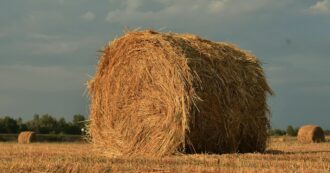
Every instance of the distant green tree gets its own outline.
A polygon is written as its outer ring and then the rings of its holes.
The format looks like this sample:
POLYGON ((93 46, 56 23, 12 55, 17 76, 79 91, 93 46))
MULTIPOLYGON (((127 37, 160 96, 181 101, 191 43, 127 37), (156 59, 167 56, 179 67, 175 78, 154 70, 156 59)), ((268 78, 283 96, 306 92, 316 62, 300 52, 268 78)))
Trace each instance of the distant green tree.
POLYGON ((70 133, 73 134, 79 134, 83 133, 81 131, 82 128, 85 128, 85 123, 86 123, 85 119, 86 120, 84 116, 80 114, 77 114, 73 116, 72 125, 71 123, 70 133))
POLYGON ((0 119, 0 125, 1 127, 0 132, 3 133, 17 133, 19 128, 17 124, 16 120, 15 120, 12 118, 8 116, 4 116, 6 117, 0 119))
POLYGON ((77 114, 73 116, 73 122, 72 120, 73 124, 77 125, 82 128, 84 127, 85 121, 85 117, 84 116, 80 114, 77 114))
POLYGON ((40 131, 40 118, 39 114, 35 114, 33 117, 33 119, 27 122, 26 121, 26 125, 28 129, 28 130, 33 131, 37 133, 41 132, 40 131))
POLYGON ((44 114, 44 116, 43 114, 39 120, 39 133, 44 134, 50 134, 48 133, 54 134, 59 133, 58 123, 57 120, 50 115, 48 114, 44 114))
POLYGON ((17 133, 19 132, 28 130, 43 134, 82 134, 82 133, 81 129, 86 127, 86 120, 84 116, 80 114, 77 114, 73 116, 72 121, 68 122, 63 118, 61 118, 57 119, 48 114, 45 114, 41 116, 39 114, 35 114, 32 119, 26 122, 23 122, 22 118, 14 119, 7 116, 7 117, 0 118, 0 133, 17 133))
POLYGON ((27 125, 23 122, 22 118, 18 118, 16 121, 18 126, 18 132, 27 131, 28 130, 27 125))
POLYGON ((274 136, 282 136, 286 134, 286 131, 279 129, 272 129, 269 131, 269 135, 274 136))
POLYGON ((58 122, 58 129, 59 133, 64 134, 68 134, 69 132, 69 125, 65 120, 63 117, 59 119, 58 122))
POLYGON ((294 128, 290 125, 289 125, 286 130, 286 134, 289 136, 297 136, 297 133, 298 129, 296 128, 294 128))
POLYGON ((5 131, 3 123, 3 118, 0 117, 0 133, 5 133, 5 131))
POLYGON ((294 136, 294 132, 295 134, 294 129, 291 125, 289 125, 286 130, 286 134, 289 136, 294 136))

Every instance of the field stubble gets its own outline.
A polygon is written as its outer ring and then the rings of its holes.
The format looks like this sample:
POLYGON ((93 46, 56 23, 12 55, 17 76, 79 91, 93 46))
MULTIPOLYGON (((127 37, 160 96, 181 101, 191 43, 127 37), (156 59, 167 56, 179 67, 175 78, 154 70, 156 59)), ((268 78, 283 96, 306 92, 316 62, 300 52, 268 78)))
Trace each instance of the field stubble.
POLYGON ((293 138, 272 138, 266 153, 262 154, 258 153, 244 154, 230 154, 216 155, 206 154, 182 155, 160 158, 126 158, 122 157, 118 158, 108 158, 96 155, 92 150, 91 144, 75 143, 40 143, 28 144, 4 143, 0 143, 0 172, 7 173, 13 172, 17 173, 30 172, 59 172, 57 173, 68 172, 72 173, 79 172, 330 172, 330 140, 328 136, 326 143, 306 144, 300 144, 293 138))

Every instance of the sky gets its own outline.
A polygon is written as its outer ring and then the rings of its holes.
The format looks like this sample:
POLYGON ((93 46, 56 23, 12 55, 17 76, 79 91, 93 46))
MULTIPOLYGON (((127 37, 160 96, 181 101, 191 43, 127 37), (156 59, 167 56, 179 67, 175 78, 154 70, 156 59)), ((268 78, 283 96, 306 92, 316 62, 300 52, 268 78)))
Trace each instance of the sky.
POLYGON ((57 117, 64 117, 69 120, 73 115, 78 113, 88 115, 88 97, 86 93, 86 81, 94 75, 100 51, 106 43, 123 34, 125 29, 153 29, 164 32, 193 33, 209 40, 231 42, 243 49, 251 51, 262 61, 267 79, 275 94, 268 100, 272 114, 271 123, 274 128, 284 128, 289 125, 297 127, 304 124, 317 124, 330 130, 330 0, 100 0, 96 1, 88 0, 11 0, 2 2, 0 8, 0 116, 21 117, 26 120, 30 119, 35 113, 42 114, 48 113, 57 117))

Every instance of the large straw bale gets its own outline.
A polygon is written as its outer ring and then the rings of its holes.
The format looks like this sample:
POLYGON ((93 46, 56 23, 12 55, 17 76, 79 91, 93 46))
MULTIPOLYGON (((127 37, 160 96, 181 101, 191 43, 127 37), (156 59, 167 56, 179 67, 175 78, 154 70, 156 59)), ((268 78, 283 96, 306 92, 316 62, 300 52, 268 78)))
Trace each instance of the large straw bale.
POLYGON ((306 125, 301 127, 300 126, 298 133, 298 137, 297 137, 299 142, 306 143, 323 142, 325 141, 325 136, 323 131, 321 127, 314 125, 306 125))
POLYGON ((36 137, 35 132, 29 131, 24 131, 20 133, 18 137, 18 143, 23 144, 28 144, 35 141, 36 137))
POLYGON ((266 101, 267 94, 271 93, 259 61, 253 55, 230 44, 212 42, 189 34, 161 33, 148 30, 128 33, 106 45, 100 58, 96 74, 88 83, 91 100, 90 113, 91 120, 89 130, 91 140, 97 149, 110 156, 127 155, 133 156, 138 155, 163 156, 179 152, 188 153, 203 152, 210 153, 259 152, 265 150, 269 125, 268 107, 266 101))

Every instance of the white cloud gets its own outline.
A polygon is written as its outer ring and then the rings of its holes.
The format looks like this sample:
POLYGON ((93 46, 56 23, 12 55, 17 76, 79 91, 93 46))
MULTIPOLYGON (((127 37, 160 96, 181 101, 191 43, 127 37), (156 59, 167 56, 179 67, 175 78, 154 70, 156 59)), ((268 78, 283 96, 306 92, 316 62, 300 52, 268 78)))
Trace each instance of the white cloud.
POLYGON ((330 93, 328 89, 330 88, 330 81, 327 77, 329 72, 328 71, 328 64, 330 63, 330 59, 325 58, 321 55, 311 52, 301 52, 299 53, 295 53, 289 54, 282 56, 277 57, 277 61, 272 61, 269 66, 265 69, 268 78, 271 85, 276 88, 281 87, 296 87, 301 89, 301 90, 305 89, 311 91, 319 86, 321 91, 330 93))
POLYGON ((59 36, 54 35, 50 35, 39 33, 32 33, 27 36, 27 37, 32 39, 39 40, 52 40, 59 39, 59 36))
POLYGON ((224 7, 227 0, 223 0, 225 1, 214 1, 210 2, 209 6, 209 10, 212 12, 221 12, 219 11, 223 10, 224 7))
POLYGON ((95 19, 95 14, 89 11, 87 12, 81 16, 82 18, 88 21, 91 21, 95 19))
POLYGON ((1 38, 5 37, 9 35, 9 33, 4 31, 0 31, 0 38, 1 38))
POLYGON ((81 38, 73 40, 60 35, 52 35, 40 33, 27 33, 26 37, 28 41, 18 41, 13 44, 13 48, 18 51, 21 52, 26 52, 30 55, 34 55, 39 56, 54 54, 63 54, 74 53, 88 45, 89 42, 95 42, 95 38, 81 38))
POLYGON ((39 54, 58 54, 74 52, 78 50, 80 44, 77 42, 52 42, 54 43, 44 44, 40 44, 36 46, 40 49, 36 52, 34 53, 39 54))
POLYGON ((142 1, 144 0, 126 0, 125 2, 124 0, 125 7, 126 5, 125 9, 117 9, 109 12, 106 18, 106 21, 111 22, 117 22, 123 20, 127 21, 128 20, 130 15, 132 19, 136 18, 142 15, 142 16, 149 17, 147 16, 143 15, 147 13, 143 12, 140 12, 137 10, 143 2, 142 1))
POLYGON ((86 37, 73 40, 71 39, 64 38, 60 36, 54 35, 49 35, 34 33, 35 34, 30 34, 26 37, 33 40, 23 41, 25 42, 16 42, 13 44, 13 48, 18 51, 22 52, 26 52, 30 55, 34 55, 39 56, 55 54, 66 54, 75 53, 87 47, 91 44, 97 44, 98 40, 96 38, 92 37, 86 37))
POLYGON ((300 90, 302 90, 304 92, 316 94, 316 93, 325 95, 326 93, 326 95, 330 94, 330 87, 329 85, 330 83, 318 83, 309 85, 306 86, 302 86, 300 90))
POLYGON ((77 89, 77 86, 84 87, 83 85, 88 78, 84 71, 85 71, 84 67, 72 67, 68 68, 59 66, 41 66, 19 65, 10 65, 12 66, 4 65, 0 65, 0 81, 3 81, 0 87, 1 90, 24 90, 41 92, 44 91, 64 91, 73 90, 77 89), (76 75, 80 73, 82 75, 76 75))
POLYGON ((24 52, 28 52, 29 54, 36 55, 42 55, 57 54, 61 54, 70 53, 74 52, 78 50, 80 46, 80 44, 79 42, 69 41, 62 41, 58 40, 58 41, 36 42, 31 42, 33 43, 28 42, 18 43, 13 47, 17 48, 15 49, 24 52))
POLYGON ((221 11, 229 0, 193 0, 195 1, 185 0, 177 1, 171 0, 164 2, 165 1, 160 1, 163 5, 168 4, 164 8, 160 10, 155 12, 146 10, 141 12, 139 9, 145 3, 144 0, 126 0, 124 4, 125 4, 125 9, 117 9, 109 12, 106 18, 107 22, 127 22, 139 20, 150 19, 170 18, 170 17, 183 15, 184 16, 195 14, 198 12, 198 14, 203 13, 216 13, 221 11))
POLYGON ((310 9, 312 12, 321 13, 329 13, 330 11, 330 1, 328 0, 321 0, 323 1, 319 1, 315 3, 315 4, 310 7, 310 9))
POLYGON ((124 0, 123 2, 124 8, 121 8, 110 11, 109 12, 106 18, 106 21, 114 23, 116 22, 120 23, 129 24, 132 22, 142 22, 151 20, 159 23, 168 21, 172 22, 178 19, 182 20, 185 19, 196 21, 211 20, 219 21, 219 19, 223 19, 232 20, 235 18, 240 19, 246 13, 255 12, 262 8, 281 8, 292 1, 292 0, 283 1, 279 2, 278 0, 270 0, 266 1, 262 0, 252 0, 248 1, 236 0, 185 0, 175 1, 177 0, 156 1, 163 5, 163 8, 156 11, 149 10, 147 9, 141 10, 141 7, 147 6, 148 2, 145 0, 124 0))
POLYGON ((64 4, 64 0, 59 0, 59 4, 62 5, 64 4))

